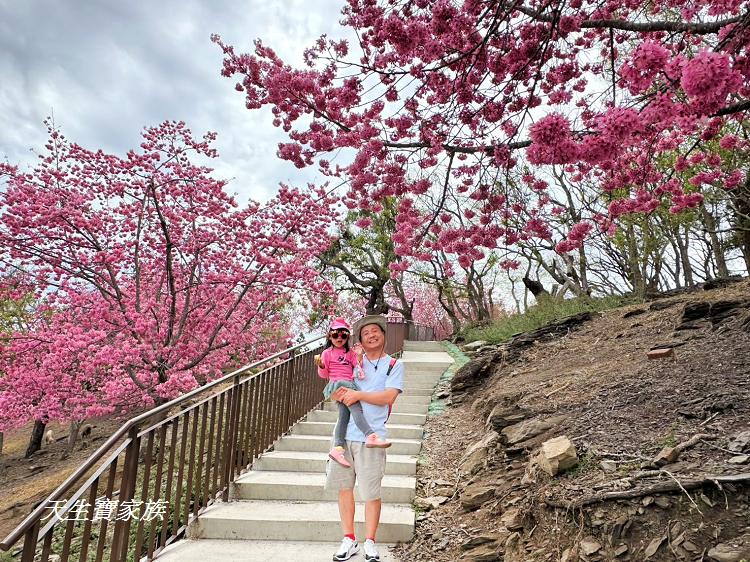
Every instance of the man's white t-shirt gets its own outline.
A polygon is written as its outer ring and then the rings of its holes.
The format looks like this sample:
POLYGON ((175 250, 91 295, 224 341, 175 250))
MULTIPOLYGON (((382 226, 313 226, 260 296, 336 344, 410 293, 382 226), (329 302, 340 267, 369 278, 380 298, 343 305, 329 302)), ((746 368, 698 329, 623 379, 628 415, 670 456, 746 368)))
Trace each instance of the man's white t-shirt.
MULTIPOLYGON (((390 355, 385 355, 377 361, 371 362, 363 356, 363 364, 365 376, 363 380, 356 379, 356 383, 363 392, 379 392, 389 388, 396 388, 400 394, 403 390, 404 367, 402 362, 397 361, 386 378, 391 359, 390 355)), ((389 409, 388 405, 380 406, 361 401, 365 418, 375 433, 382 438, 386 438, 386 431, 385 424, 388 417, 389 409)), ((365 442, 366 438, 356 425, 351 417, 347 428, 346 439, 350 441, 365 442)))

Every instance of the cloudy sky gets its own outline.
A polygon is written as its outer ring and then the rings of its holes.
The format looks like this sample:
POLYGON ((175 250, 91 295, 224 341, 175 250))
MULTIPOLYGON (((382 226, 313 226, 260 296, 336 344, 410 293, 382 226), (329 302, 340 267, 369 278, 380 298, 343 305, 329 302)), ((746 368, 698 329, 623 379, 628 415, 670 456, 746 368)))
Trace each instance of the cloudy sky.
POLYGON ((209 130, 219 133, 216 145, 221 158, 213 163, 221 177, 233 178, 228 190, 237 193, 240 201, 269 198, 280 182, 300 183, 319 179, 313 170, 302 172, 275 157, 276 145, 284 136, 270 124, 270 110, 250 112, 244 108, 244 97, 233 89, 234 82, 220 76, 221 50, 209 40, 210 33, 217 33, 240 52, 252 50, 252 39, 260 37, 286 61, 300 65, 303 50, 322 34, 340 38, 343 32, 338 24, 343 0, 161 0, 157 2, 142 0, 0 0, 0 157, 21 165, 34 164, 32 149, 41 150, 47 136, 42 120, 50 114, 68 138, 89 148, 98 148, 120 154, 138 145, 141 128, 169 119, 184 120, 197 135, 209 130))

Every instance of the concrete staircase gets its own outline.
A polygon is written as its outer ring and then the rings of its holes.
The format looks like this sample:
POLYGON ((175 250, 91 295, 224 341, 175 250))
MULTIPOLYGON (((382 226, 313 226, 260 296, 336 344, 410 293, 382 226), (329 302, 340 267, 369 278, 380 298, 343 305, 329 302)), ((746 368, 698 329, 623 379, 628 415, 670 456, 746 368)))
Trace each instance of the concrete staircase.
MULTIPOLYGON (((324 491, 326 461, 337 414, 334 403, 326 402, 322 409, 313 411, 276 442, 273 449, 257 459, 251 470, 240 477, 231 487, 231 502, 214 504, 189 525, 187 540, 179 541, 167 547, 157 559, 166 562, 263 561, 329 561, 341 540, 336 492, 324 491)), ((405 365, 405 391, 397 400, 387 426, 389 440, 394 442, 387 455, 386 474, 383 480, 383 505, 377 538, 383 562, 395 560, 382 545, 411 539, 414 529, 414 514, 411 503, 415 495, 417 456, 421 450, 423 429, 432 392, 441 375, 453 361, 439 342, 406 342, 402 360, 405 365)), ((364 535, 364 504, 358 501, 355 519, 358 539, 364 535)), ((361 552, 351 560, 365 560, 361 552)))

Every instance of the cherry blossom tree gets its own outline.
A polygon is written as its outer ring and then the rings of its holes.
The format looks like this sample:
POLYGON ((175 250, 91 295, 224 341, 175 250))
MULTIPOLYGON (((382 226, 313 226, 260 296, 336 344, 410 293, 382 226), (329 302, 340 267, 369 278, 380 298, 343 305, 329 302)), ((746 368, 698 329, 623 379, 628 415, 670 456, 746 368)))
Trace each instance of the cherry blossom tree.
MULTIPOLYGON (((746 181, 746 170, 722 168, 722 154, 688 178, 678 176, 686 160, 702 153, 702 143, 715 139, 732 152, 749 150, 747 138, 723 135, 727 122, 744 120, 750 101, 750 6, 746 0, 567 1, 419 0, 414 2, 347 0, 341 21, 356 43, 322 37, 306 51, 304 68, 291 67, 259 39, 253 53, 240 53, 216 36, 212 39, 224 50, 223 75, 234 80, 249 110, 271 107, 274 124, 285 131, 289 140, 279 145, 277 155, 299 167, 317 166, 322 173, 346 183, 345 203, 352 209, 371 210, 387 197, 400 198, 394 242, 399 255, 426 262, 436 251, 454 255, 465 267, 492 252, 532 239, 552 241, 557 253, 575 252, 596 232, 612 233, 618 218, 633 213, 649 214, 662 205, 674 214, 701 205, 703 187, 735 190, 746 181), (602 212, 584 212, 557 241, 548 225, 553 208, 545 175, 552 165, 559 166, 570 183, 591 182, 606 205, 602 212), (671 169, 660 166, 664 153, 680 153, 671 169), (517 173, 522 165, 531 169, 520 182, 517 173), (528 211, 520 222, 518 208, 528 211)), ((409 267, 405 259, 397 267, 409 267)))
POLYGON ((436 328, 436 332, 445 335, 459 329, 461 320, 475 321, 488 319, 491 307, 491 287, 485 289, 484 284, 497 260, 484 260, 484 264, 472 263, 466 268, 447 262, 447 256, 443 255, 441 260, 436 257, 427 267, 423 264, 405 271, 401 266, 402 258, 396 254, 393 238, 397 231, 395 220, 399 203, 395 197, 387 197, 368 210, 350 211, 340 224, 337 234, 329 247, 319 255, 323 275, 332 275, 332 281, 339 290, 334 307, 338 316, 349 310, 350 318, 362 314, 386 314, 436 328), (458 275, 454 275, 454 269, 458 269, 458 275))
POLYGON ((394 198, 389 197, 374 205, 372 210, 362 211, 350 211, 340 222, 336 235, 328 248, 318 256, 323 274, 332 273, 340 290, 353 293, 364 299, 364 313, 369 314, 387 314, 393 311, 408 320, 412 320, 412 306, 405 296, 398 273, 400 259, 395 251, 393 236, 396 231, 395 221, 397 202, 394 198))
MULTIPOLYGON (((398 313, 398 306, 402 300, 408 301, 411 314, 409 319, 418 325, 433 328, 434 339, 439 340, 445 339, 457 330, 452 324, 446 309, 440 305, 440 296, 435 286, 426 281, 424 277, 413 272, 409 271, 399 277, 400 294, 388 294, 388 301, 395 303, 394 310, 398 313)), ((399 312, 397 316, 404 317, 399 312)))
POLYGON ((4 427, 30 419, 79 419, 112 411, 153 405, 176 396, 218 375, 224 366, 264 355, 287 338, 284 311, 293 294, 326 293, 331 287, 315 273, 313 258, 320 247, 328 245, 332 203, 322 188, 298 189, 282 185, 274 198, 263 204, 252 201, 242 208, 226 191, 226 182, 213 178, 211 169, 200 163, 217 157, 212 132, 197 140, 183 122, 168 122, 144 130, 141 146, 124 157, 86 149, 67 140, 52 126, 46 150, 33 171, 26 172, 5 164, 0 169, 6 184, 0 196, 0 263, 3 268, 19 270, 34 280, 38 297, 45 300, 28 332, 14 332, 1 350, 3 376, 0 400, 12 419, 3 418, 4 427))
MULTIPOLYGON (((0 347, 8 342, 13 334, 29 332, 29 323, 33 320, 33 289, 27 277, 16 271, 0 272, 0 347)), ((0 390, 0 458, 2 457, 4 437, 4 433, 2 429, 5 425, 2 419, 13 420, 15 415, 12 404, 6 402, 4 395, 0 390)), ((0 389, 4 386, 4 373, 0 369, 0 389)))

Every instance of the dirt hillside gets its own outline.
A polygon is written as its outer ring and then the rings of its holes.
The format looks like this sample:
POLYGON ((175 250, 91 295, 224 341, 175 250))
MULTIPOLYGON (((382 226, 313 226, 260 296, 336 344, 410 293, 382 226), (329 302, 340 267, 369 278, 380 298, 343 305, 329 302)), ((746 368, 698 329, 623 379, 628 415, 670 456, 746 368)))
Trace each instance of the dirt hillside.
POLYGON ((49 424, 46 429, 52 429, 56 442, 49 444, 44 444, 41 450, 28 459, 23 458, 31 430, 31 424, 7 433, 0 462, 0 540, 6 537, 32 510, 38 502, 44 499, 76 469, 113 433, 125 422, 113 416, 106 418, 96 418, 88 421, 94 427, 90 439, 79 440, 72 452, 68 452, 68 426, 56 423, 49 424))
POLYGON ((510 344, 483 347, 444 384, 445 410, 427 422, 428 435, 419 469, 417 534, 414 540, 398 548, 402 560, 470 561, 683 560, 750 561, 750 283, 743 281, 726 287, 690 293, 592 315, 581 315, 536 333, 516 337, 510 344), (659 347, 664 358, 649 359, 646 352, 659 347))

